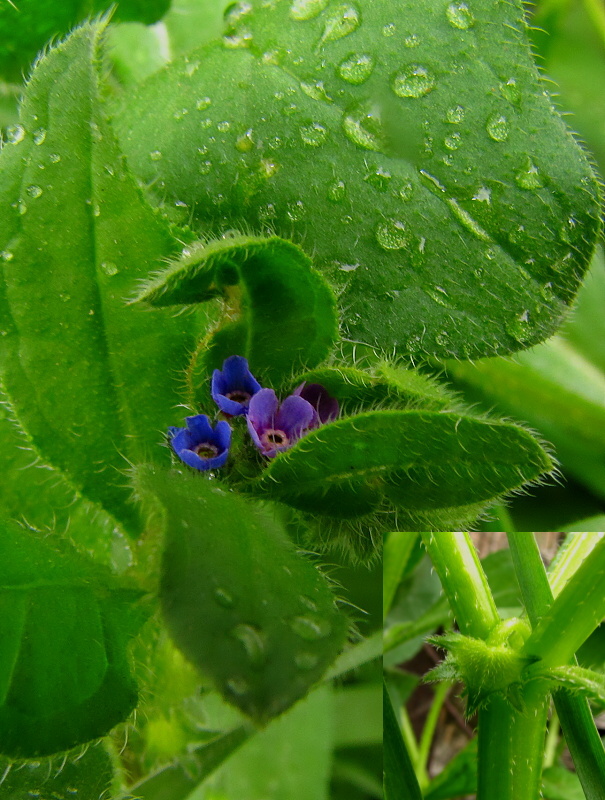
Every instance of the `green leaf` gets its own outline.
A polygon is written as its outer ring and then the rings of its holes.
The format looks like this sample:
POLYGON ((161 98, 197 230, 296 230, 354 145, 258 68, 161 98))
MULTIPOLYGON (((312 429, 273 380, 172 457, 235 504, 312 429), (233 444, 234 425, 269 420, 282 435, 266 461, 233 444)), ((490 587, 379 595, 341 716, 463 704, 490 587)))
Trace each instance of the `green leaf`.
POLYGON ((405 510, 422 512, 489 501, 550 469, 551 465, 547 455, 526 431, 511 424, 483 420, 457 414, 414 411, 374 411, 337 421, 310 433, 289 451, 276 457, 263 473, 260 485, 268 495, 301 510, 338 518, 350 518, 374 512, 385 500, 405 510))
POLYGON ((383 689, 384 739, 384 780, 385 800, 422 800, 422 793, 419 786, 410 757, 406 748, 391 702, 386 684, 383 689))
POLYGON ((124 163, 99 99, 98 57, 102 25, 85 25, 40 61, 25 92, 18 131, 0 155, 4 179, 0 194, 4 223, 0 234, 3 274, 0 285, 0 312, 3 334, 0 355, 5 384, 19 419, 45 460, 68 474, 76 487, 88 498, 101 504, 133 530, 139 524, 122 472, 128 460, 168 460, 168 452, 158 447, 163 429, 181 419, 176 407, 181 400, 175 375, 192 349, 194 338, 183 323, 157 311, 126 306, 137 282, 174 250, 174 241, 162 219, 147 205, 124 163))
POLYGON ((139 492, 157 497, 164 510, 167 536, 162 568, 161 597, 164 615, 175 642, 188 659, 213 680, 224 697, 256 720, 263 722, 287 709, 319 680, 342 648, 347 628, 346 618, 337 611, 329 585, 314 565, 296 553, 273 512, 221 488, 216 481, 147 467, 136 472, 139 492))
POLYGON ((461 750, 431 782, 424 796, 424 800, 446 800, 474 794, 477 788, 477 738, 474 738, 461 750))
POLYGON ((271 798, 286 798, 290 800, 328 800, 333 743, 333 726, 334 706, 330 687, 324 686, 313 692, 301 702, 249 740, 206 784, 206 796, 230 800, 267 800, 271 798))
POLYGON ((548 800, 585 800, 586 796, 582 789, 582 786, 576 774, 563 767, 553 766, 544 770, 542 788, 542 796, 548 800))
POLYGON ((227 357, 238 354, 247 358, 253 371, 272 383, 290 377, 294 368, 313 367, 326 358, 339 332, 334 294, 318 272, 312 269, 312 262, 298 246, 277 237, 266 238, 235 235, 224 239, 190 246, 187 253, 147 284, 136 299, 157 306, 198 303, 222 293, 227 296, 225 318, 230 321, 226 331, 220 329, 200 355, 203 367, 198 366, 195 372, 203 374, 220 367, 227 357), (241 320, 233 321, 235 315, 241 315, 241 320))
POLYGON ((388 5, 361 0, 343 4, 312 3, 236 4, 229 9, 225 41, 201 48, 163 70, 126 97, 117 120, 120 139, 136 172, 183 204, 215 235, 229 228, 270 230, 299 242, 339 288, 348 338, 408 354, 471 358, 514 351, 542 340, 553 332, 574 296, 594 246, 599 224, 598 186, 586 159, 554 110, 530 55, 521 4, 475 0, 472 9, 445 3, 388 5), (191 75, 192 57, 205 65, 191 75))
POLYGON ((210 775, 244 743, 250 735, 250 730, 243 725, 233 730, 222 734, 204 745, 192 749, 185 758, 160 769, 131 786, 129 790, 120 795, 117 800, 186 800, 200 783, 210 775))
POLYGON ((83 557, 61 540, 50 541, 7 522, 0 538, 0 752, 15 758, 32 758, 61 751, 102 736, 129 715, 137 700, 136 686, 130 674, 127 645, 144 619, 144 612, 136 603, 142 592, 121 587, 111 575, 83 557))
POLYGON ((378 683, 368 683, 342 687, 334 693, 335 716, 334 729, 335 747, 348 747, 378 745, 382 746, 383 738, 382 697, 382 685, 378 683))
POLYGON ((20 80, 23 71, 27 70, 37 53, 53 38, 64 35, 78 23, 91 16, 113 8, 113 20, 118 21, 138 21, 150 24, 158 21, 170 6, 170 0, 117 0, 113 3, 108 0, 63 0, 59 3, 49 0, 16 0, 16 2, 3 2, 0 6, 0 72, 15 80, 20 80))
POLYGON ((0 757, 0 785, 3 795, 9 800, 27 800, 38 797, 63 798, 77 796, 78 800, 98 800, 110 793, 113 777, 113 770, 111 758, 101 743, 89 746, 83 753, 78 753, 62 760, 43 759, 24 763, 12 762, 0 757))

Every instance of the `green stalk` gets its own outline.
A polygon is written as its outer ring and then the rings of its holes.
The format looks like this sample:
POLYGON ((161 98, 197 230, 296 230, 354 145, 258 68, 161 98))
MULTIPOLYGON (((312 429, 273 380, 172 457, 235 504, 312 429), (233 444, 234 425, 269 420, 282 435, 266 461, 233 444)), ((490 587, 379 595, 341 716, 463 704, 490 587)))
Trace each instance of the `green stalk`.
POLYGON ((575 573, 566 583, 548 610, 537 623, 524 648, 525 654, 540 658, 544 667, 569 664, 575 653, 601 622, 605 616, 605 538, 600 538, 589 558, 585 558, 575 573))
POLYGON ((566 538, 550 568, 548 576, 553 596, 556 597, 596 546, 601 538, 605 537, 605 533, 569 533, 566 538))
MULTIPOLYGON (((605 751, 586 699, 562 689, 553 693, 554 702, 565 737, 587 800, 605 800, 605 751)), ((552 590, 534 536, 527 533, 517 533, 508 535, 509 543, 517 576, 522 592, 525 605, 532 625, 536 625, 548 611, 553 602, 552 590)), ((586 539, 584 534, 577 534, 578 538, 569 544, 564 555, 557 559, 553 572, 554 583, 561 591, 572 578, 572 569, 585 564, 587 557, 601 537, 595 541, 586 539)), ((574 656, 570 663, 577 663, 574 656)))
POLYGON ((386 684, 383 689, 384 739, 384 787, 386 800, 422 800, 422 795, 412 764, 409 754, 405 746, 397 720, 390 699, 386 684))
POLYGON ((428 773, 427 769, 431 745, 441 710, 452 684, 445 682, 438 684, 435 690, 432 704, 423 729, 419 746, 418 757, 416 764, 416 770, 421 788, 426 789, 429 782, 428 773))
POLYGON ((468 534, 460 532, 448 532, 432 533, 422 532, 422 537, 424 545, 437 572, 461 632, 472 637, 486 639, 493 628, 500 620, 487 580, 476 551, 468 534))
POLYGON ((549 705, 546 681, 536 681, 527 685, 523 693, 524 711, 518 712, 502 697, 494 695, 487 706, 479 711, 478 737, 479 741, 478 760, 478 783, 477 800, 539 800, 541 789, 541 771, 548 709, 549 705))

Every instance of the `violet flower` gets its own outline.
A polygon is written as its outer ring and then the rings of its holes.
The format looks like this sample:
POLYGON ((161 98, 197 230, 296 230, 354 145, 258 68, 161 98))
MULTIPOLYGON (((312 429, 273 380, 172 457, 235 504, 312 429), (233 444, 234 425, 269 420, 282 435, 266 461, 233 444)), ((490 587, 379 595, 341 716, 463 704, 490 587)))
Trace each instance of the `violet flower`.
POLYGON ((251 398, 262 388, 249 370, 247 360, 243 357, 234 355, 224 361, 222 370, 214 370, 211 383, 211 395, 221 411, 232 416, 241 415, 247 412, 251 398))
POLYGON ((302 397, 295 395, 288 396, 280 406, 274 390, 265 388, 255 393, 250 402, 247 418, 247 423, 250 434, 255 444, 265 456, 271 458, 290 447, 310 428, 314 426, 317 414, 312 405, 302 397))
POLYGON ((207 415, 202 414, 186 418, 186 428, 170 427, 169 432, 172 448, 178 457, 186 464, 198 470, 203 471, 222 467, 226 461, 231 440, 231 429, 228 423, 223 420, 218 422, 213 430, 207 415))
POLYGON ((301 397, 309 402, 316 412, 316 424, 311 427, 316 427, 320 424, 325 424, 334 421, 339 416, 339 405, 338 400, 330 395, 324 386, 320 384, 303 382, 293 391, 293 395, 301 397))

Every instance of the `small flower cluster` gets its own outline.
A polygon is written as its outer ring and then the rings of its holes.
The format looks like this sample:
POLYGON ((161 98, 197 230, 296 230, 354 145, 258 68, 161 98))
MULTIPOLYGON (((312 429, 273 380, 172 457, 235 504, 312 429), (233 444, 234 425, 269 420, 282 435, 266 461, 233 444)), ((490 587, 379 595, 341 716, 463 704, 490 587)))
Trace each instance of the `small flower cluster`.
MULTIPOLYGON (((262 387, 249 370, 247 360, 240 356, 231 356, 225 360, 222 370, 215 370, 212 377, 211 394, 220 411, 228 417, 245 416, 249 433, 254 444, 264 456, 271 458, 290 447, 308 432, 337 418, 339 411, 338 403, 321 384, 302 383, 280 405, 274 390, 262 387)), ((172 449, 183 462, 196 469, 203 471, 222 467, 226 462, 231 442, 231 428, 227 421, 220 419, 213 428, 207 415, 202 414, 186 418, 186 428, 169 428, 172 449)))

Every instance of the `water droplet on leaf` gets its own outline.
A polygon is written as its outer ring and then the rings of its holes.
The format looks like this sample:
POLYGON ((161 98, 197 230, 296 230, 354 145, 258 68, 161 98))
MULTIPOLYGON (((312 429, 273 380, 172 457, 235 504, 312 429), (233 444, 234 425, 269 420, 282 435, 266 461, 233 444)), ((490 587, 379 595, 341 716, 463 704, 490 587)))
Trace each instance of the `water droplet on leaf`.
POLYGON ((300 200, 288 205, 286 211, 287 216, 292 222, 296 222, 300 220, 304 216, 305 212, 305 208, 303 202, 300 200))
POLYGON ((266 647, 264 637, 260 630, 252 625, 242 623, 235 626, 231 631, 231 635, 242 644, 249 660, 253 667, 257 667, 262 666, 266 659, 266 647))
POLYGON ((358 28, 361 23, 361 15, 357 7, 351 4, 342 4, 335 7, 331 13, 326 19, 320 43, 322 45, 329 42, 338 40, 352 33, 358 28))
POLYGON ((500 84, 500 90, 503 96, 510 102, 515 105, 519 105, 521 101, 521 93, 517 84, 516 79, 511 77, 504 83, 500 84))
POLYGON ((321 145, 325 142, 327 135, 327 131, 325 127, 317 122, 314 122, 308 125, 301 126, 300 131, 300 136, 304 143, 310 146, 317 147, 321 145))
POLYGON ((320 101, 332 102, 332 98, 329 97, 325 89, 323 81, 317 81, 315 82, 301 82, 300 86, 303 92, 312 99, 320 101))
POLYGON ((153 161, 158 161, 162 159, 163 155, 161 151, 159 150, 155 150, 150 152, 150 159, 153 161))
POLYGON ((395 250, 402 249, 409 246, 410 242, 410 238, 404 223, 398 220, 390 219, 381 221, 378 225, 375 233, 377 242, 383 249, 390 250, 395 250))
POLYGON ((297 21, 304 21, 312 19, 320 14, 329 4, 329 0, 294 0, 290 7, 289 14, 290 18, 297 21))
POLYGON ((229 121, 222 121, 218 123, 217 124, 217 130, 221 132, 226 132, 230 130, 231 124, 229 121))
POLYGON ((395 76, 392 81, 391 86, 396 95, 400 97, 420 98, 429 93, 435 86, 435 78, 427 68, 421 65, 416 64, 412 64, 395 76))
POLYGON ((8 126, 6 131, 8 142, 11 144, 17 144, 21 142, 25 137, 26 133, 25 128, 20 124, 8 126))
POLYGON ((445 138, 444 141, 445 146, 450 150, 457 150, 461 146, 462 142, 461 136, 459 132, 454 132, 445 138))
POLYGON ((383 130, 378 106, 367 101, 350 108, 343 118, 343 129, 348 138, 355 144, 365 149, 380 152, 383 148, 383 130))
POLYGON ((365 181, 380 191, 384 192, 388 189, 393 176, 389 171, 380 166, 372 168, 364 175, 364 181, 365 181))
POLYGON ((475 24, 475 19, 466 2, 454 2, 449 4, 446 10, 446 16, 451 25, 461 30, 467 30, 475 24))
POLYGON ((43 194, 43 190, 40 186, 36 185, 29 185, 26 190, 27 194, 34 199, 39 197, 43 194))
POLYGON ((408 48, 412 49, 418 47, 421 42, 420 38, 416 34, 412 34, 407 36, 404 40, 404 45, 408 48))
POLYGON ((43 144, 46 138, 47 132, 45 128, 40 128, 33 132, 33 140, 35 145, 39 145, 43 144))
POLYGON ((4 262, 9 262, 13 260, 14 256, 14 254, 10 251, 6 250, 1 253, 0 252, 0 256, 4 262))
POLYGON ((342 202, 344 200, 346 193, 346 186, 344 182, 339 180, 330 184, 328 188, 328 199, 333 202, 336 203, 342 202))
POLYGON ((220 587, 214 590, 214 595, 215 601, 224 608, 229 609, 233 608, 235 605, 235 601, 233 595, 225 589, 220 587))
POLYGON ((111 277, 117 274, 119 270, 117 266, 114 262, 108 261, 103 261, 100 265, 101 269, 107 276, 111 277))
POLYGON ((212 103, 211 98, 206 96, 201 98, 197 100, 196 105, 196 110, 204 110, 208 108, 212 103))
POLYGON ((523 168, 515 174, 515 180, 518 186, 523 189, 532 190, 538 189, 544 187, 544 182, 536 166, 529 157, 528 157, 523 168))
POLYGON ((389 38, 393 36, 396 32, 396 27, 395 23, 388 23, 383 26, 382 31, 383 36, 389 38))
POLYGON ((498 142, 503 142, 507 140, 509 135, 509 125, 506 117, 501 114, 494 113, 487 119, 486 128, 487 132, 491 139, 498 142))
POLYGON ((313 618, 306 616, 299 616, 292 619, 290 625, 294 633, 306 641, 314 641, 327 637, 331 632, 331 625, 327 620, 320 618, 313 618))
POLYGON ((337 73, 339 77, 351 84, 355 85, 359 85, 365 82, 370 76, 374 70, 375 62, 374 58, 368 54, 360 53, 362 54, 353 54, 349 56, 340 63, 337 68, 337 73))
POLYGON ((461 105, 457 105, 447 110, 446 115, 446 121, 451 124, 457 124, 463 121, 466 111, 461 105))

